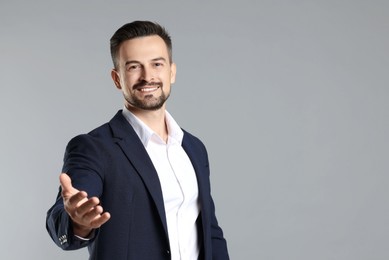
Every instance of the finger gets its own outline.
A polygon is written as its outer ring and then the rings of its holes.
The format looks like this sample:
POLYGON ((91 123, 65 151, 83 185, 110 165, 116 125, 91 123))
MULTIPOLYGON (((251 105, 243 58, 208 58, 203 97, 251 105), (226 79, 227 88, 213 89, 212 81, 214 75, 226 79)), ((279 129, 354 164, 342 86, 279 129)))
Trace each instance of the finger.
POLYGON ((103 208, 101 206, 97 206, 93 208, 87 213, 82 216, 78 216, 78 221, 76 222, 81 225, 90 229, 93 229, 98 228, 110 219, 110 215, 108 212, 102 213, 103 212, 103 208))
POLYGON ((87 201, 87 193, 84 191, 80 191, 74 194, 64 194, 63 196, 67 203, 67 204, 71 204, 68 206, 77 207, 78 207, 87 201))
POLYGON ((72 185, 71 178, 65 173, 61 173, 59 178, 60 180, 61 187, 63 192, 73 192, 74 189, 72 185))
POLYGON ((86 224, 88 227, 92 222, 92 221, 98 218, 102 215, 103 211, 103 208, 99 205, 95 206, 97 207, 89 208, 90 209, 86 212, 83 212, 82 216, 80 213, 82 212, 77 212, 78 216, 81 217, 82 222, 86 224))
POLYGON ((93 228, 98 228, 102 225, 106 223, 110 218, 110 213, 106 212, 102 214, 91 221, 91 226, 93 226, 93 228))
MULTIPOLYGON (((88 213, 99 205, 100 202, 98 198, 97 197, 93 197, 83 202, 79 205, 78 206, 76 210, 76 214, 79 216, 83 216, 88 213)), ((100 213, 103 211, 101 210, 102 211, 98 213, 100 213)))
POLYGON ((73 187, 72 184, 71 178, 66 173, 62 173, 61 175, 60 173, 60 182, 62 191, 61 194, 63 198, 66 202, 71 204, 71 206, 77 206, 79 202, 83 200, 87 197, 87 193, 82 191, 81 192, 73 187))

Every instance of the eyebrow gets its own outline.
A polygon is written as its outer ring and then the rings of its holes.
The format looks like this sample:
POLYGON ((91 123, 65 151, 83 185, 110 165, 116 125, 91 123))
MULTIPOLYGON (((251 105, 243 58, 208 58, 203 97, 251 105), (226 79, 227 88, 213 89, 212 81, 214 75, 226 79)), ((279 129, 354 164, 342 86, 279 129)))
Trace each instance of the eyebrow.
MULTIPOLYGON (((135 60, 130 60, 125 62, 125 66, 127 66, 128 64, 137 63, 135 64, 139 64, 142 62, 135 60)), ((162 57, 157 57, 159 58, 155 58, 150 61, 154 62, 158 61, 162 61, 166 62, 166 59, 162 57)))
POLYGON ((162 61, 166 62, 166 59, 162 57, 158 57, 158 58, 153 59, 150 61, 162 61))

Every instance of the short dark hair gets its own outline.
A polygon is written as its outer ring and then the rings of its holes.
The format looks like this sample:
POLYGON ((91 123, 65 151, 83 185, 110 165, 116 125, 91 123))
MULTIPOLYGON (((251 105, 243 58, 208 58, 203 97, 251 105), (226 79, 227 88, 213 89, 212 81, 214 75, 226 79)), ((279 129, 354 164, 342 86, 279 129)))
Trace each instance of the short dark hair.
POLYGON ((157 35, 161 37, 164 41, 166 45, 168 50, 170 64, 172 61, 172 44, 170 36, 164 27, 163 27, 157 23, 148 21, 133 21, 135 22, 128 23, 119 28, 113 35, 110 40, 110 45, 111 55, 115 69, 118 69, 117 57, 120 46, 124 41, 140 37, 157 35))

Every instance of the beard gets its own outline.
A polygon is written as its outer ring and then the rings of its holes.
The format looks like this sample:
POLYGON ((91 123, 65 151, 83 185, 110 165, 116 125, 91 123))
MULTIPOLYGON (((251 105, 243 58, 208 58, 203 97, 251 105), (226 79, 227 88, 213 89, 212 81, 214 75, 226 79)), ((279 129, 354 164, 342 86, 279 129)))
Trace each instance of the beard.
POLYGON ((163 84, 161 83, 141 83, 134 85, 133 89, 135 90, 135 92, 133 92, 128 94, 124 94, 124 98, 128 104, 129 104, 134 107, 139 109, 144 110, 154 111, 159 109, 163 106, 170 95, 170 93, 165 93, 163 90, 163 84), (145 95, 142 99, 136 96, 136 91, 138 89, 144 86, 146 85, 153 86, 158 86, 162 93, 158 96, 154 96, 154 94, 145 95))

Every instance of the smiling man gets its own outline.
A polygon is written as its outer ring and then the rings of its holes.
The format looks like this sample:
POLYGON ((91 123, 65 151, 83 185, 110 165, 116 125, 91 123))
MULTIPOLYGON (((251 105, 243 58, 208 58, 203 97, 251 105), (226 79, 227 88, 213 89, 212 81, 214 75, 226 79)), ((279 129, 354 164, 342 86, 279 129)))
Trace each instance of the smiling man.
POLYGON ((115 68, 111 74, 116 86, 122 90, 126 103, 126 107, 132 112, 142 114, 142 110, 148 111, 151 110, 157 111, 164 116, 164 106, 166 101, 170 94, 170 86, 175 80, 176 66, 172 61, 166 45, 164 41, 160 36, 155 35, 153 36, 143 37, 137 38, 123 42, 119 48, 115 64, 115 68))
POLYGON ((209 166, 206 148, 200 140, 179 127, 173 118, 166 110, 166 100, 170 97, 171 86, 175 81, 176 67, 172 59, 172 46, 170 37, 164 28, 155 23, 144 21, 136 21, 120 27, 111 38, 111 53, 114 65, 111 74, 115 86, 123 93, 124 107, 107 123, 86 134, 76 136, 67 145, 64 160, 63 172, 60 176, 61 188, 55 203, 48 212, 46 222, 47 230, 56 244, 65 250, 73 250, 88 246, 90 259, 109 260, 116 259, 152 260, 165 259, 179 260, 216 259, 229 259, 226 242, 215 215, 215 209, 210 191, 209 166))

